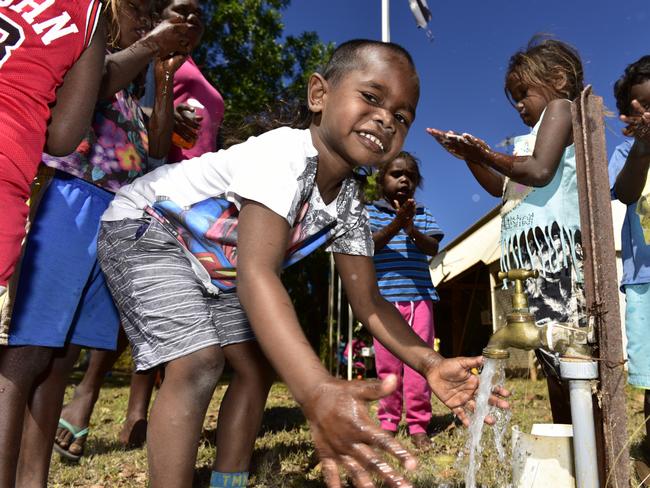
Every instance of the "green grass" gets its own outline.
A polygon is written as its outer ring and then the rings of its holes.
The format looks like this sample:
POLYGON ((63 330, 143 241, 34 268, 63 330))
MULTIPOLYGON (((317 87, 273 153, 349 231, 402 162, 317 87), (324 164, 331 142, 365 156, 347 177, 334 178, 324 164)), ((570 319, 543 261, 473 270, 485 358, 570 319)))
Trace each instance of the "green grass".
MULTIPOLYGON (((126 451, 118 447, 117 434, 125 415, 128 396, 128 375, 116 373, 107 382, 101 393, 92 420, 85 455, 79 464, 66 464, 54 453, 48 487, 146 487, 147 459, 145 449, 126 451)), ((253 459, 250 486, 263 487, 324 487, 305 419, 284 385, 277 382, 273 387, 266 409, 262 431, 257 441, 253 459)), ((465 465, 457 460, 457 455, 465 446, 468 432, 462 428, 447 428, 452 420, 445 407, 434 400, 432 428, 435 432, 433 449, 421 455, 418 472, 411 477, 417 487, 462 487, 465 465)), ((513 391, 513 413, 510 425, 518 425, 522 431, 529 431, 532 424, 551 421, 544 381, 533 382, 525 379, 509 379, 506 386, 513 391)), ((194 486, 207 486, 215 449, 213 441, 219 403, 227 386, 220 384, 208 412, 204 426, 204 433, 198 455, 194 486)), ((506 487, 509 463, 497 463, 495 449, 486 447, 484 451, 485 462, 477 480, 484 487, 506 487)), ((645 429, 637 429, 643 421, 643 392, 629 389, 628 394, 628 432, 640 431, 631 440, 631 454, 638 455, 638 443, 645 429)), ((407 433, 401 430, 397 438, 411 448, 407 433)), ((72 385, 67 392, 66 399, 71 395, 72 385)))

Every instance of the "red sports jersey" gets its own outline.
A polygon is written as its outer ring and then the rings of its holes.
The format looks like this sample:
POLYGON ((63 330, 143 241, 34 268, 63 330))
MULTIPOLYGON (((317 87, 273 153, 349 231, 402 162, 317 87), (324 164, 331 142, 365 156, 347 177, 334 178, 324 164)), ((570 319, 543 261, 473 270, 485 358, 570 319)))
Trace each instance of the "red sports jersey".
POLYGON ((100 0, 0 0, 0 153, 7 155, 31 183, 44 147, 47 122, 50 116, 49 104, 55 100, 55 92, 67 71, 72 67, 91 40, 98 21, 101 5, 100 0))

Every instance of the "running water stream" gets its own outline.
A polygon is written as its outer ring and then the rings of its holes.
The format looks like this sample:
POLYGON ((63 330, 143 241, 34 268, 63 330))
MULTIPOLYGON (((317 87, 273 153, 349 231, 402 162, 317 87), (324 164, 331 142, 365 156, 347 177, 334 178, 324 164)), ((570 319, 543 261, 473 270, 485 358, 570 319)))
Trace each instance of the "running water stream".
POLYGON ((506 458, 506 454, 503 444, 503 440, 507 426, 510 420, 510 411, 492 407, 487 403, 493 388, 497 385, 503 385, 505 378, 504 360, 486 359, 480 377, 480 383, 476 400, 476 407, 471 419, 469 430, 469 436, 466 448, 469 452, 469 463, 465 479, 465 488, 476 488, 476 475, 481 465, 482 450, 481 441, 485 417, 491 415, 496 421, 493 427, 494 439, 499 461, 504 462, 506 458))

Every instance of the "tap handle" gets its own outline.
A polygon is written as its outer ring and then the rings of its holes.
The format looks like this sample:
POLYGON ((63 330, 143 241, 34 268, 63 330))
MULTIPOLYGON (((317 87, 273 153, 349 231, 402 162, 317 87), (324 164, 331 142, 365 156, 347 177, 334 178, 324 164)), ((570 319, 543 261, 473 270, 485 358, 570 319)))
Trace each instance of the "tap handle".
POLYGON ((498 273, 498 278, 501 280, 507 279, 512 280, 525 280, 532 277, 537 278, 539 274, 537 270, 525 269, 512 269, 506 272, 500 271, 498 273))

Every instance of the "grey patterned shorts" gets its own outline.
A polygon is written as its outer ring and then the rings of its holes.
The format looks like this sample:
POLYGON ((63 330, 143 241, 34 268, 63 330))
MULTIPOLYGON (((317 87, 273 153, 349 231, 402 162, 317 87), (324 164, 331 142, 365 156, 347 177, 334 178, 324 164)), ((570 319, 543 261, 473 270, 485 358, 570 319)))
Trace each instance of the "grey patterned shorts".
POLYGON ((103 222, 98 239, 98 258, 121 317, 123 327, 131 343, 134 362, 138 371, 146 370, 213 345, 225 346, 256 339, 235 292, 225 292, 216 297, 208 294, 203 285, 193 271, 190 263, 179 243, 155 220, 148 218, 134 220, 128 219, 112 222, 103 222))

